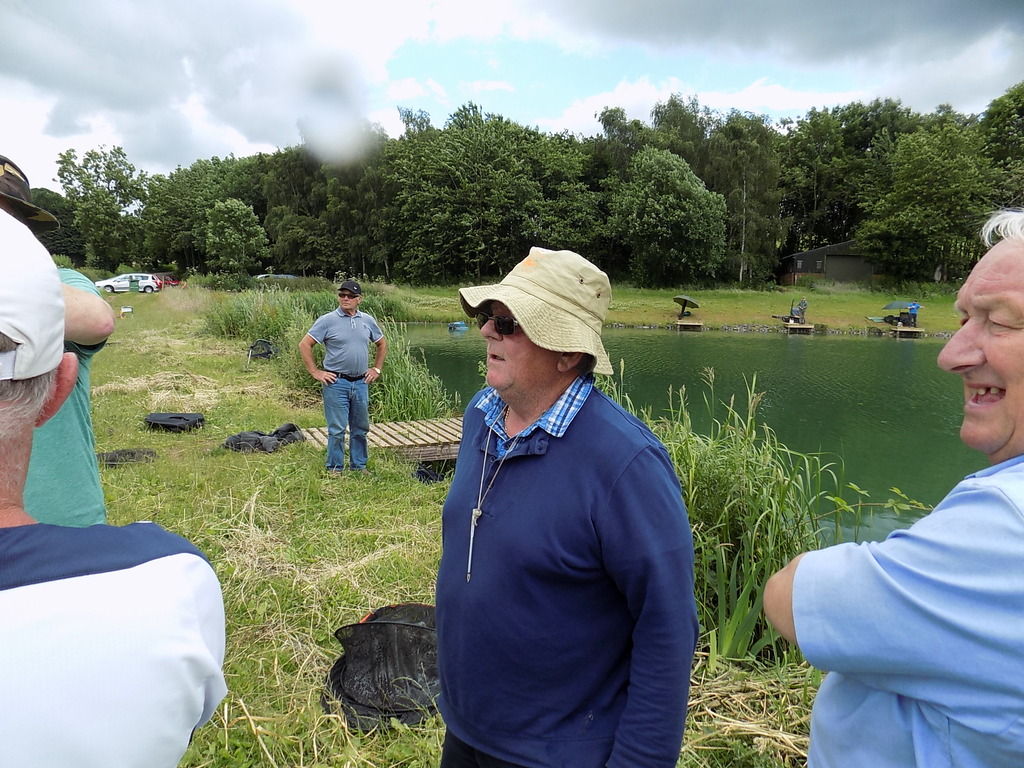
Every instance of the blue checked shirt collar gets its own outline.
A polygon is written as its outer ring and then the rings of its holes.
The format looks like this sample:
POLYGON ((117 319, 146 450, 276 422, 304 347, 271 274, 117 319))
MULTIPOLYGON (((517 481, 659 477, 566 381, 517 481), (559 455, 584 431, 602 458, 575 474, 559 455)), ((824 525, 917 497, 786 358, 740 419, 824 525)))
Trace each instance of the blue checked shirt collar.
MULTIPOLYGON (((537 428, 542 429, 553 437, 562 437, 594 387, 594 376, 589 374, 577 377, 553 405, 546 410, 539 418, 520 433, 519 438, 528 438, 537 428)), ((483 412, 485 424, 493 430, 498 439, 496 446, 498 458, 502 458, 507 451, 511 440, 505 431, 503 415, 507 405, 493 388, 488 388, 475 407, 483 412)))

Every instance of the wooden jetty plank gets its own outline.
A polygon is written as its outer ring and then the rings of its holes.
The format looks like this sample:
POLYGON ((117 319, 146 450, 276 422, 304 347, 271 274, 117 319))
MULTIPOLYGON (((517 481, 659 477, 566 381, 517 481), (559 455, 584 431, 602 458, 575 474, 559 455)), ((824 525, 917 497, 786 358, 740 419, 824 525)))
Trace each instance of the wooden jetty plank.
MULTIPOLYGON (((410 459, 419 460, 440 460, 456 458, 461 440, 462 417, 455 417, 444 419, 429 419, 415 421, 372 423, 368 436, 368 443, 373 447, 394 450, 410 459)), ((308 440, 319 447, 326 449, 328 438, 326 426, 301 430, 308 440)))
POLYGON ((703 321, 693 321, 675 320, 675 326, 677 331, 703 331, 703 321))
POLYGON ((461 441, 462 429, 462 419, 460 417, 451 419, 436 420, 434 427, 439 437, 441 437, 449 441, 457 442, 461 441))
POLYGON ((911 326, 896 326, 891 328, 890 333, 893 336, 897 338, 903 337, 912 338, 916 338, 925 332, 925 329, 911 326))
POLYGON ((328 436, 326 428, 309 428, 302 431, 307 440, 320 447, 326 448, 328 436))

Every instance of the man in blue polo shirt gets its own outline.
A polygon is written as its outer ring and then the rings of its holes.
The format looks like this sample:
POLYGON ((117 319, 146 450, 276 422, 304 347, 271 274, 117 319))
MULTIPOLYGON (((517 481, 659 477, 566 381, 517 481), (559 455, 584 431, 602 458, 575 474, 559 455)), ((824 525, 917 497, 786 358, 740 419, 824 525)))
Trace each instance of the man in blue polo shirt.
POLYGON ((349 464, 352 471, 367 473, 369 417, 368 385, 379 379, 386 355, 387 345, 382 331, 373 317, 357 310, 362 298, 361 286, 355 281, 346 279, 339 287, 338 298, 339 308, 318 318, 299 344, 301 357, 309 374, 323 385, 322 393, 328 432, 326 466, 329 473, 340 474, 345 468, 344 443, 346 428, 350 431, 349 447, 350 451, 349 464), (313 347, 319 343, 325 347, 323 368, 319 368, 314 360, 313 347), (374 366, 369 366, 369 346, 375 344, 374 366))
POLYGON ((1024 210, 995 213, 982 230, 983 241, 992 246, 960 289, 956 303, 962 326, 939 354, 939 366, 962 377, 965 401, 960 436, 965 443, 987 455, 991 466, 964 478, 931 513, 906 530, 895 531, 882 542, 848 543, 802 554, 768 580, 763 598, 766 615, 779 632, 798 646, 810 663, 829 672, 822 682, 812 711, 809 768, 868 766, 872 768, 1019 768, 1024 762, 1024 676, 1020 672, 1024 651, 1024 581, 1020 576, 1024 553, 1024 210))

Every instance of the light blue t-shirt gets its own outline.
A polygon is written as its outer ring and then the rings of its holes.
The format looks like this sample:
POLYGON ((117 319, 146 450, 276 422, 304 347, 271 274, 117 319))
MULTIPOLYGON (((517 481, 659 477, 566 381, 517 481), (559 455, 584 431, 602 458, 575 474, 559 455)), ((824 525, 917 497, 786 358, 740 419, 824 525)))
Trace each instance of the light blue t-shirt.
POLYGON ((363 375, 369 367, 369 343, 375 343, 384 335, 373 316, 357 311, 352 317, 344 313, 339 309, 319 317, 308 332, 309 336, 324 346, 325 354, 323 365, 324 370, 350 375, 363 375))
POLYGON ((861 766, 876 768, 916 766, 923 768, 1020 768, 1024 761, 1024 457, 1018 457, 966 477, 927 517, 879 542, 839 545, 806 554, 797 567, 793 588, 793 609, 798 644, 811 665, 829 671, 819 690, 812 713, 809 767, 814 768, 861 766))

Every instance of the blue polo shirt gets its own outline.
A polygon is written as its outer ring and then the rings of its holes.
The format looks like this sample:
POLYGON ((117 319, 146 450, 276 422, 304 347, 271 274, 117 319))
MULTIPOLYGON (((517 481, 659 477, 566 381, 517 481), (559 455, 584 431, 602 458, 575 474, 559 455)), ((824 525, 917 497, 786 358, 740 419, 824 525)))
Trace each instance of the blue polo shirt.
POLYGON ((347 315, 339 308, 318 318, 308 332, 311 337, 326 348, 323 369, 351 376, 363 375, 369 369, 369 343, 375 343, 384 336, 376 321, 371 315, 358 311, 352 316, 347 315))

